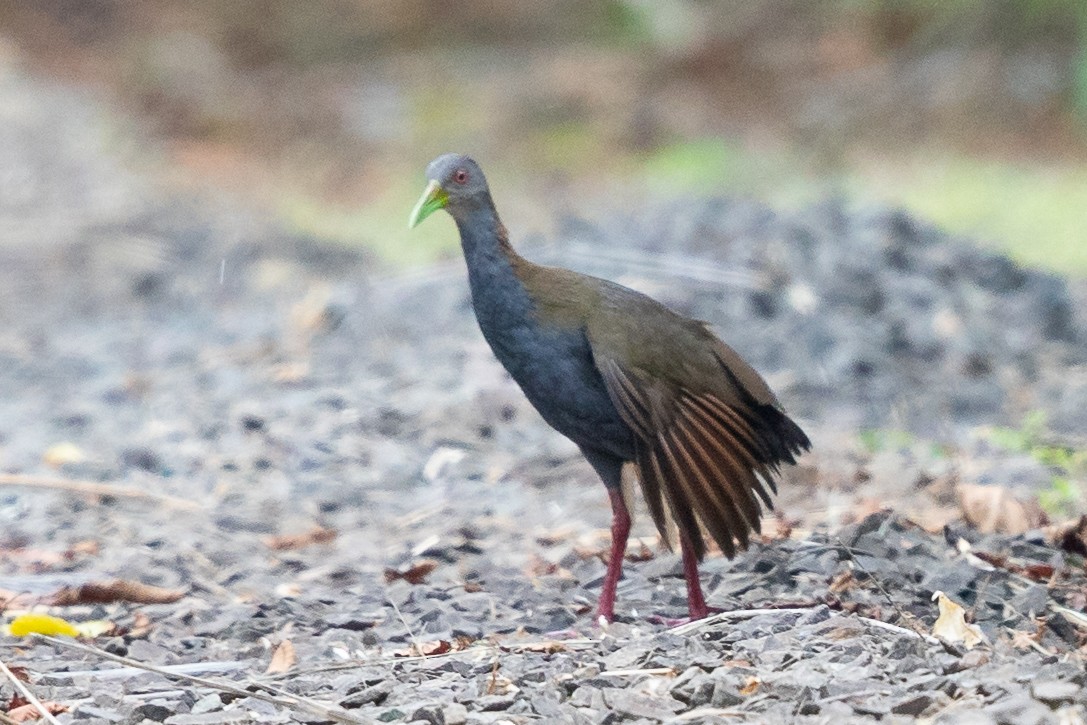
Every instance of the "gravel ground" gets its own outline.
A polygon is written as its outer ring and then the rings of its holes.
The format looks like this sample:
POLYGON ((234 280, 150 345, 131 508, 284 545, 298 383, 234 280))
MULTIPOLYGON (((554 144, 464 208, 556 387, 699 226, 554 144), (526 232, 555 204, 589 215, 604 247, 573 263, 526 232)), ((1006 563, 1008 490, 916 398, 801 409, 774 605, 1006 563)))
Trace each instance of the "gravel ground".
MULTIPOLYGON (((661 619, 686 613, 679 558, 660 550, 644 516, 620 592, 619 621, 601 630, 589 615, 603 576, 608 517, 604 491, 570 444, 548 430, 493 360, 472 319, 459 264, 389 278, 365 255, 301 239, 227 203, 161 196, 117 162, 92 99, 6 71, 0 75, 0 229, 0 465, 7 473, 116 485, 114 496, 0 487, 0 589, 45 596, 61 587, 120 578, 184 591, 175 603, 81 603, 53 610, 74 621, 107 619, 121 630, 90 641, 103 651, 241 686, 248 696, 102 662, 103 656, 48 642, 4 640, 4 662, 25 667, 38 697, 71 707, 60 720, 192 723, 349 719, 391 722, 895 722, 1030 723, 1083 721, 1083 559, 1048 546, 1039 531, 1017 536, 982 535, 953 520, 937 533, 865 502, 907 511, 948 475, 1040 486, 1047 472, 976 441, 975 425, 1016 423, 1025 410, 1041 409, 1064 436, 1087 434, 1087 323, 1082 288, 1024 269, 898 212, 854 210, 833 202, 789 215, 740 199, 661 203, 630 218, 565 221, 557 244, 538 247, 538 254, 634 284, 715 325, 768 376, 813 434, 818 450, 786 479, 776 533, 733 562, 711 557, 703 566, 708 601, 727 614, 688 630, 670 629, 661 619), (930 639, 937 589, 964 605, 990 641, 971 650, 930 639), (956 447, 956 456, 922 456, 910 445, 872 457, 855 443, 859 426, 897 427, 956 447), (285 674, 265 674, 275 650, 289 640, 295 653, 285 674), (299 696, 341 709, 322 713, 284 702, 299 696), (314 532, 309 546, 274 538, 314 532)), ((1 683, 0 703, 11 701, 12 684, 1 683)))

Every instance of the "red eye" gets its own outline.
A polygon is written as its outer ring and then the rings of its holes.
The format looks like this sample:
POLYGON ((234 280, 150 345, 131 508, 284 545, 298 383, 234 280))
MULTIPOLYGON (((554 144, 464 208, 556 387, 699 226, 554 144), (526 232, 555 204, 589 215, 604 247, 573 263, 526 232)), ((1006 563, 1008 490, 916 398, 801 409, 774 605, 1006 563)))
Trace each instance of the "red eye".
POLYGON ((467 182, 469 176, 468 172, 464 169, 458 169, 454 174, 453 179, 459 184, 463 184, 467 182))

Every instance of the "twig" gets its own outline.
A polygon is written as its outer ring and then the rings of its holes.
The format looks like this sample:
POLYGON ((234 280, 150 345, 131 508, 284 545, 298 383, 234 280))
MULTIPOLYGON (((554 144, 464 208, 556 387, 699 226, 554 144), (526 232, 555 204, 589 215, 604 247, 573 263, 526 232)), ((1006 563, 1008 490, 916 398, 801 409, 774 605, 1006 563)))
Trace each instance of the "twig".
MULTIPOLYGON (((683 635, 730 620, 755 618, 756 616, 810 612, 811 608, 765 608, 761 609, 737 610, 727 612, 721 612, 710 617, 676 626, 666 631, 675 634, 683 635)), ((876 619, 855 614, 851 616, 878 628, 922 639, 931 644, 940 644, 940 640, 930 635, 876 619)))
MULTIPOLYGON (((125 692, 124 697, 139 700, 159 698, 174 699, 185 696, 188 690, 173 688, 175 689, 161 689, 129 692, 125 692)), ((85 697, 76 699, 66 699, 65 703, 74 709, 78 706, 84 704, 91 704, 95 703, 95 697, 85 697)))
POLYGON ((12 682, 14 686, 26 700, 35 706, 45 720, 52 725, 60 725, 56 719, 36 696, 25 686, 23 682, 16 677, 2 660, 0 660, 0 671, 12 682))
MULTIPOLYGON (((872 572, 862 565, 854 555, 852 549, 843 542, 840 537, 836 537, 837 542, 847 554, 853 564, 863 572, 875 585, 898 615, 900 620, 905 623, 912 625, 912 621, 898 603, 893 599, 877 577, 872 572)), ((912 626, 910 627, 916 634, 924 636, 924 634, 912 626)))
POLYGON ((418 662, 431 662, 461 656, 470 656, 481 658, 497 650, 509 653, 534 652, 544 653, 554 645, 573 648, 590 646, 599 644, 600 640, 588 638, 583 639, 534 642, 515 644, 500 644, 481 641, 467 648, 444 653, 422 656, 394 657, 377 658, 372 660, 358 660, 304 669, 294 670, 290 673, 285 673, 263 676, 261 680, 273 680, 282 679, 288 676, 309 675, 383 665, 418 662))
POLYGON ((1083 628, 1087 628, 1087 617, 1083 613, 1055 603, 1050 602, 1048 608, 1053 612, 1061 614, 1075 625, 1083 628))
MULTIPOLYGON (((221 662, 199 662, 160 666, 161 671, 182 675, 200 673, 224 673, 240 670, 251 666, 252 662, 238 661, 223 661, 221 662)), ((52 672, 47 674, 50 680, 72 680, 84 677, 94 677, 98 679, 123 679, 135 676, 142 673, 145 668, 132 666, 116 668, 105 670, 91 670, 52 672)))
POLYGON ((500 657, 497 652, 494 657, 486 691, 486 695, 494 695, 497 691, 498 674, 500 666, 500 657))
POLYGON ((901 634, 905 634, 913 637, 920 638, 930 644, 942 644, 938 638, 915 630, 903 627, 876 619, 859 615, 854 615, 859 619, 873 626, 901 634))
POLYGON ((703 718, 726 717, 746 718, 751 716, 751 713, 739 710, 733 710, 704 706, 677 715, 668 720, 669 723, 677 723, 686 722, 703 718))
POLYGON ((881 689, 871 689, 869 690, 857 691, 837 694, 820 699, 814 702, 820 705, 838 701, 850 699, 854 697, 867 697, 875 695, 886 696, 891 694, 891 690, 881 689))
POLYGON ((335 705, 329 705, 296 695, 284 696, 275 696, 259 691, 254 691, 229 683, 171 671, 126 657, 116 655, 101 649, 73 640, 38 634, 33 634, 38 639, 59 646, 77 650, 92 654, 101 658, 156 673, 169 679, 178 680, 243 697, 250 697, 293 710, 312 714, 345 723, 360 723, 364 725, 372 725, 374 721, 360 717, 335 705))
POLYGON ((131 498, 155 502, 179 509, 193 511, 202 510, 202 506, 193 501, 137 488, 123 487, 86 480, 54 478, 23 474, 0 474, 0 486, 10 486, 67 491, 91 496, 131 498))
POLYGON ((769 614, 806 613, 811 611, 810 607, 804 608, 770 608, 739 610, 718 613, 710 617, 682 624, 671 628, 665 631, 675 634, 684 635, 728 620, 739 619, 746 619, 769 614))
POLYGON ((415 649, 425 663, 427 657, 406 620, 398 606, 388 595, 387 599, 403 625, 415 649))
POLYGON ((651 676, 672 675, 676 674, 676 670, 671 667, 659 667, 657 668, 633 669, 621 669, 605 671, 599 673, 599 677, 611 676, 618 677, 623 677, 643 675, 651 676))
MULTIPOLYGON (((1029 646, 1044 656, 1051 656, 1055 653, 1047 649, 1033 638, 1036 636, 1041 636, 1044 631, 1039 625, 1034 635, 1026 635, 1025 639, 1029 646)), ((1004 626, 1003 630, 1014 637, 1015 634, 1024 634, 1026 633, 1004 626)), ((1013 639, 1013 646, 1016 644, 1013 639)))

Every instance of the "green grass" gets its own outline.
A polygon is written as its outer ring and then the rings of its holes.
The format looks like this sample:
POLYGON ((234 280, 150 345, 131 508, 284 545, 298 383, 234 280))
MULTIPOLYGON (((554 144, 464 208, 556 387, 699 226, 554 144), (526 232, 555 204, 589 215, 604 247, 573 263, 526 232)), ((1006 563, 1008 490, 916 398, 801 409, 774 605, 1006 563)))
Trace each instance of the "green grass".
POLYGON ((892 429, 862 429, 858 434, 860 441, 867 452, 872 454, 884 451, 909 449, 917 442, 917 438, 909 432, 892 429))
POLYGON ((1049 515, 1060 518, 1081 514, 1086 500, 1083 483, 1087 478, 1087 451, 1053 443, 1047 440, 1046 418, 1042 411, 1036 411, 1025 416, 1019 428, 998 427, 989 431, 988 437, 996 445, 1009 450, 1028 454, 1051 471, 1052 475, 1049 488, 1038 493, 1039 503, 1049 515))
POLYGON ((640 178, 647 190, 675 195, 686 193, 752 193, 776 205, 798 206, 830 193, 842 192, 858 203, 881 203, 906 209, 948 231, 1000 249, 1021 263, 1073 275, 1087 275, 1087 166, 1023 164, 918 152, 905 158, 886 157, 868 161, 844 173, 821 176, 799 161, 782 154, 756 153, 718 139, 703 139, 666 145, 638 160, 628 172, 640 178))
POLYGON ((311 198, 298 196, 280 199, 279 213, 288 225, 297 231, 336 243, 368 248, 384 261, 395 267, 410 267, 428 263, 450 256, 459 244, 455 226, 445 214, 436 215, 415 229, 409 230, 407 224, 408 215, 422 188, 411 190, 406 184, 396 184, 375 203, 353 210, 332 207, 311 198))
POLYGON ((920 156, 901 166, 870 169, 858 181, 857 194, 900 205, 949 231, 966 235, 996 246, 1024 264, 1080 275, 1087 274, 1087 168, 1014 164, 991 161, 987 162, 957 157, 929 158, 920 156))

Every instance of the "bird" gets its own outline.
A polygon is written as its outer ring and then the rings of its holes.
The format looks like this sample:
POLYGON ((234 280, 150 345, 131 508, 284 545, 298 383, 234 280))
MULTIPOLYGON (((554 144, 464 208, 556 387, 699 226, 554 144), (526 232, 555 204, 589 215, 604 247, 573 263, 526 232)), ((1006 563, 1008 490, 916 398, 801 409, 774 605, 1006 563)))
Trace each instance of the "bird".
POLYGON ((614 621, 616 595, 632 520, 623 482, 624 466, 632 467, 647 507, 666 547, 672 550, 678 537, 687 592, 690 621, 709 616, 698 573, 710 539, 730 559, 747 547, 759 529, 763 507, 770 510, 782 464, 791 464, 812 445, 803 430, 789 417, 763 377, 703 322, 685 317, 648 296, 611 281, 529 261, 515 251, 496 210, 484 173, 471 157, 452 153, 439 156, 427 166, 425 190, 410 214, 409 229, 443 208, 457 225, 466 265, 473 309, 483 335, 494 354, 547 424, 574 442, 605 485, 612 512, 610 552, 595 614, 598 622, 614 621))

